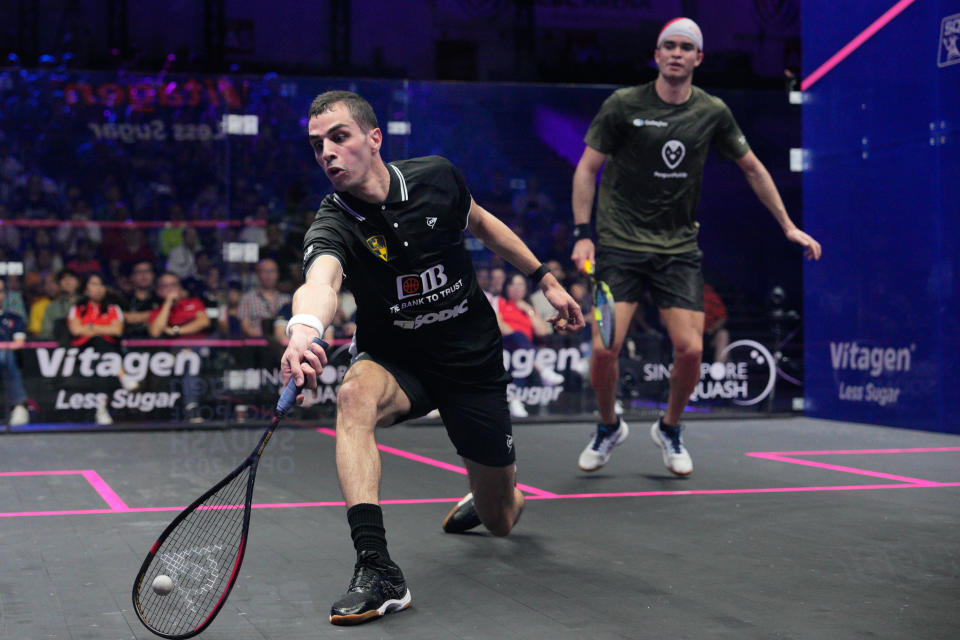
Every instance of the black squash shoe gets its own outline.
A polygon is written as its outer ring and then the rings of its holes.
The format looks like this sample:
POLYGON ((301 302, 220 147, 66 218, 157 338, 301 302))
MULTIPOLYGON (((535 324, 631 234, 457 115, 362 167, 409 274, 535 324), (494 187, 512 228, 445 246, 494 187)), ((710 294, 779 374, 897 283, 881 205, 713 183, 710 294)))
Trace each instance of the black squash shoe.
POLYGON ((476 511, 472 491, 458 502, 456 506, 451 510, 445 518, 442 524, 443 531, 447 533, 461 533, 474 528, 480 525, 481 521, 476 511))
POLYGON ((400 568, 390 560, 383 560, 376 551, 360 551, 354 573, 346 594, 332 605, 329 621, 334 625, 355 625, 407 608, 411 602, 411 596, 400 568))

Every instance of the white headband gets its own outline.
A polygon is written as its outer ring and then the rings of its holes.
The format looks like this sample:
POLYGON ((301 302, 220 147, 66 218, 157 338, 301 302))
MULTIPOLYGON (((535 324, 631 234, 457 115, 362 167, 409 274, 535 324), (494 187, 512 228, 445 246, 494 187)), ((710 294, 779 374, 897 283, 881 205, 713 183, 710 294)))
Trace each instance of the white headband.
POLYGON ((703 38, 702 33, 698 25, 692 20, 688 18, 682 17, 670 21, 664 26, 658 37, 657 44, 658 49, 667 37, 675 35, 685 36, 694 42, 699 50, 703 51, 703 38))

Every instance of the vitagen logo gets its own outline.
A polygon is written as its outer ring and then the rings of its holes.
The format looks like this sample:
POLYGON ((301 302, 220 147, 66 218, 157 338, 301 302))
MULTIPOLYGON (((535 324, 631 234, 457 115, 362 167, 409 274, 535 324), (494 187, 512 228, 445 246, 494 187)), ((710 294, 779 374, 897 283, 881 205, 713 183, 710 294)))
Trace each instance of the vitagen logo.
POLYGON ((661 154, 664 161, 668 168, 673 169, 677 167, 682 161, 685 155, 685 146, 681 141, 673 139, 666 142, 662 147, 661 154))
POLYGON ((912 352, 916 349, 914 344, 909 347, 867 347, 861 346, 855 341, 849 342, 831 342, 829 346, 832 367, 835 371, 842 370, 851 370, 868 371, 870 376, 877 377, 886 374, 911 371, 912 352))
POLYGON ((398 299, 400 300, 424 294, 429 293, 446 285, 448 281, 443 265, 435 265, 419 274, 404 274, 396 278, 397 292, 398 299))

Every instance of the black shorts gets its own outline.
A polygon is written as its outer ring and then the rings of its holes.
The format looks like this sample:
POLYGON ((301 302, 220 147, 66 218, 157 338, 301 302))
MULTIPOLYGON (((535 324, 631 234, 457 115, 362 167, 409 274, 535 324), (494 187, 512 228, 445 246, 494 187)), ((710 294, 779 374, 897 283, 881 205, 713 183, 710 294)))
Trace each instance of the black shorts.
POLYGON ((512 427, 506 395, 506 383, 496 383, 465 388, 424 376, 411 367, 362 351, 355 360, 369 360, 378 364, 391 373, 412 404, 410 412, 400 419, 411 419, 425 415, 434 409, 438 409, 450 439, 461 457, 485 465, 497 467, 507 466, 515 463, 515 448, 513 442, 512 427))
POLYGON ((697 250, 679 254, 666 254, 646 252, 634 252, 600 246, 596 254, 597 276, 608 284, 615 301, 624 302, 640 302, 644 293, 648 290, 657 308, 677 308, 699 311, 704 311, 703 293, 702 252, 697 250))

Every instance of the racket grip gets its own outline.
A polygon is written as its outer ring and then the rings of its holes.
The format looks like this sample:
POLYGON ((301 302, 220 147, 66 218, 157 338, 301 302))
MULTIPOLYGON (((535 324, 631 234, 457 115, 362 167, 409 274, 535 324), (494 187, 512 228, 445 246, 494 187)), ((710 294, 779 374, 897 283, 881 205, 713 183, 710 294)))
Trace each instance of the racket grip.
MULTIPOLYGON (((275 416, 282 417, 286 415, 294 405, 297 397, 302 389, 302 386, 297 386, 292 375, 281 394, 275 409, 275 416)), ((318 337, 312 340, 312 342, 320 345, 325 350, 329 347, 328 343, 318 337)))

